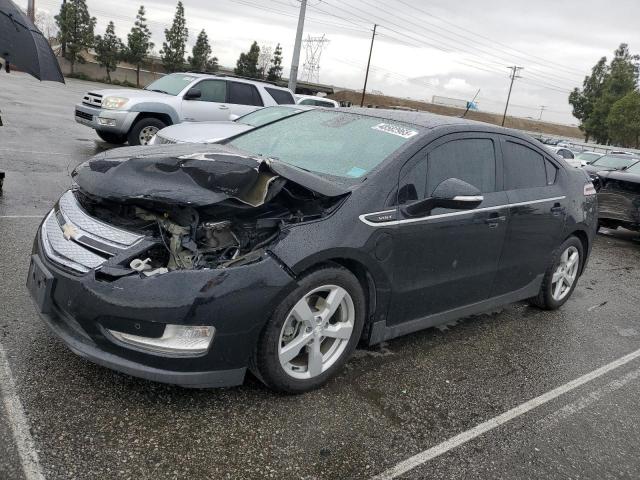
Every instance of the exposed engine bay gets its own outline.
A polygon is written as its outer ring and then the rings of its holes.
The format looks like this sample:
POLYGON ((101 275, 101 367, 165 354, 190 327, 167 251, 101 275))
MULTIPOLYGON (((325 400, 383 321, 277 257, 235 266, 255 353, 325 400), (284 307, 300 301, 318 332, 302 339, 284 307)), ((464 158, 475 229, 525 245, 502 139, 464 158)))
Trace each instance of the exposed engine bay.
POLYGON ((81 207, 91 216, 107 224, 145 236, 143 251, 132 251, 134 257, 125 259, 118 266, 109 261, 105 269, 113 272, 114 267, 151 276, 178 270, 225 268, 258 261, 269 246, 278 240, 285 226, 321 218, 332 212, 340 203, 346 192, 325 180, 305 172, 290 172, 302 178, 304 183, 319 183, 314 189, 280 175, 264 160, 233 154, 225 151, 218 154, 201 154, 176 157, 145 157, 122 160, 93 159, 77 168, 73 175, 77 186, 73 194, 81 207))

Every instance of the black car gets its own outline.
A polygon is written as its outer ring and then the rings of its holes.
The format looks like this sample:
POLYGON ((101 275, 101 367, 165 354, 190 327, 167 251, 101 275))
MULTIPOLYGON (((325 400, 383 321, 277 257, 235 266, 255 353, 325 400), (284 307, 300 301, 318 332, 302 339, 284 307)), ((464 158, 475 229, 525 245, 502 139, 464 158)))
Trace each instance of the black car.
POLYGON ((74 188, 64 194, 42 223, 35 240, 27 284, 46 323, 75 352, 99 364, 142 378, 194 387, 241 385, 248 368, 267 385, 281 391, 300 392, 319 386, 339 370, 359 342, 370 345, 522 299, 546 309, 557 309, 569 298, 587 262, 597 224, 596 194, 584 171, 569 168, 527 135, 471 121, 422 113, 358 109, 316 109, 241 134, 218 145, 169 145, 115 149, 95 157, 73 171, 74 188))
POLYGON ((582 167, 589 175, 593 182, 597 182, 598 178, 598 172, 609 171, 615 171, 624 170, 639 162, 640 161, 640 157, 624 154, 608 154, 603 156, 591 163, 582 167))
POLYGON ((613 229, 621 227, 640 232, 640 163, 637 163, 623 171, 607 171, 599 172, 596 187, 598 191, 599 215, 599 224, 603 227, 613 229))

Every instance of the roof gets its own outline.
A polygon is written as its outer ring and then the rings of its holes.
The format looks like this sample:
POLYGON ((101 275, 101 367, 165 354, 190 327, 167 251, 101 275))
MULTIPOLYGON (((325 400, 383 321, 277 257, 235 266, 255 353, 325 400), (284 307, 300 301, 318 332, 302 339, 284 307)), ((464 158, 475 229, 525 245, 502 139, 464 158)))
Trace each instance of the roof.
POLYGON ((335 110, 353 113, 384 119, 416 125, 427 129, 431 129, 447 125, 459 125, 480 126, 500 130, 509 130, 499 127, 481 122, 455 117, 440 115, 427 112, 418 112, 399 110, 375 109, 371 108, 350 107, 346 108, 339 108, 335 110))

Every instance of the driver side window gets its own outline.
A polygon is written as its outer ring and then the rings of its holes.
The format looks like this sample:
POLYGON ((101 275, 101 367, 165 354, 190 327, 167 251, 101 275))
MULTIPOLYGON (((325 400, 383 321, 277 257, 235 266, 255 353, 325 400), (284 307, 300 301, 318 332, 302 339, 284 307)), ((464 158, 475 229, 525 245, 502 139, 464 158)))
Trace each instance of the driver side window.
POLYGON ((496 191, 496 159, 494 141, 487 138, 466 138, 451 141, 438 146, 432 150, 401 179, 397 201, 400 205, 430 197, 437 186, 442 182, 450 178, 458 178, 476 187, 483 193, 488 193, 496 191))

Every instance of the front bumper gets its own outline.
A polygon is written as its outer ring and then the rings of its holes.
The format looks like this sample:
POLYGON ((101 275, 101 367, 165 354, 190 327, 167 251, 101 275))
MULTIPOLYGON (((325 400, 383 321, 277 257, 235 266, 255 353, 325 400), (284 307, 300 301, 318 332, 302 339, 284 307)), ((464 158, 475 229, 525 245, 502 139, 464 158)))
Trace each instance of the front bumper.
POLYGON ((139 112, 133 112, 118 110, 103 109, 86 105, 81 103, 75 105, 75 118, 76 122, 96 130, 114 133, 124 135, 128 133, 139 112))
POLYGON ((243 381, 248 362, 264 324, 278 304, 295 285, 295 281, 272 256, 267 255, 258 263, 222 270, 175 271, 152 277, 145 277, 135 274, 108 281, 96 275, 101 266, 86 272, 73 271, 49 258, 43 247, 40 228, 35 241, 27 285, 42 318, 52 331, 75 353, 97 364, 134 376, 154 381, 198 388, 240 385, 243 381), (108 330, 155 338, 160 337, 166 324, 214 326, 216 333, 208 351, 200 356, 176 357, 143 351, 116 341, 108 330))

